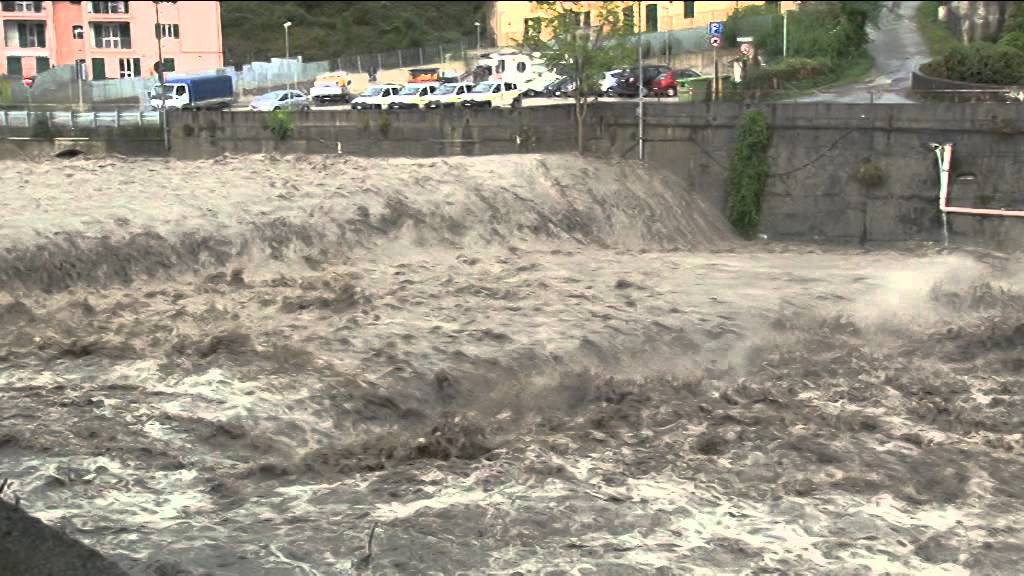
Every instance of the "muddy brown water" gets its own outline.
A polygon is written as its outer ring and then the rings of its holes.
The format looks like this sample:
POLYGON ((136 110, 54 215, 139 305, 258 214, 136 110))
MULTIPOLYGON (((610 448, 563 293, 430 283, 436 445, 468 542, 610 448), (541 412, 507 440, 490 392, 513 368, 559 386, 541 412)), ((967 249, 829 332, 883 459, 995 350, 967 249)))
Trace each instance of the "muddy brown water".
POLYGON ((931 248, 856 250, 737 242, 717 215, 672 178, 627 163, 610 165, 568 157, 517 156, 435 160, 227 158, 206 162, 114 159, 2 164, 0 203, 0 475, 15 482, 3 497, 138 574, 764 574, 1016 574, 1024 551, 1021 364, 1024 318, 1020 260, 1015 256, 931 248))

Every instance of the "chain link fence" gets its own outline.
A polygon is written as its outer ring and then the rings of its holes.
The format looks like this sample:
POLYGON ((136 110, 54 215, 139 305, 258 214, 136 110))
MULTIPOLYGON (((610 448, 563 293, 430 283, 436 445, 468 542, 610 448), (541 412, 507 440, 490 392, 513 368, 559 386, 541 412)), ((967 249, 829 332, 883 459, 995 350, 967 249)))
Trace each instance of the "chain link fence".
MULTIPOLYGON (((413 67, 431 64, 442 64, 466 61, 468 55, 476 54, 477 48, 477 41, 475 37, 462 39, 456 42, 367 54, 347 55, 331 61, 336 64, 336 69, 350 72, 363 73, 372 70, 382 70, 413 67)), ((481 50, 495 48, 493 37, 487 38, 481 37, 479 46, 481 50)))

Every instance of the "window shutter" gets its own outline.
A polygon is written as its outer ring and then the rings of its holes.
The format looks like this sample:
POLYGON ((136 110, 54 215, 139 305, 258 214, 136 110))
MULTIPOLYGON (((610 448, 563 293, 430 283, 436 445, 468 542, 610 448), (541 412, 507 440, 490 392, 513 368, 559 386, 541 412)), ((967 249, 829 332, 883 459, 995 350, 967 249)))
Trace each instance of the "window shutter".
POLYGON ((142 77, 141 70, 141 58, 132 58, 133 77, 142 77))
POLYGON ((123 13, 128 14, 129 12, 129 8, 130 2, 126 0, 122 2, 123 9, 123 13))
POLYGON ((50 68, 50 62, 48 57, 36 57, 36 73, 38 74, 42 73, 46 71, 50 68))
POLYGON ((46 48, 46 43, 45 24, 38 24, 37 27, 38 39, 39 39, 38 43, 38 47, 42 48, 46 48))
POLYGON ((33 3, 33 11, 37 13, 42 12, 42 3, 41 1, 37 1, 33 3))
POLYGON ((103 80, 107 79, 105 69, 105 60, 102 58, 92 58, 93 80, 103 80))
POLYGON ((13 76, 22 76, 23 74, 22 61, 21 57, 15 56, 8 56, 6 60, 7 66, 7 74, 13 76))
POLYGON ((159 39, 161 38, 160 29, 161 25, 159 24, 155 24, 155 36, 158 40, 159 39))
POLYGON ((123 23, 120 25, 121 29, 121 49, 131 49, 130 24, 126 23, 123 23))
POLYGON ((16 8, 15 7, 15 1, 2 1, 2 11, 7 12, 14 12, 16 8))

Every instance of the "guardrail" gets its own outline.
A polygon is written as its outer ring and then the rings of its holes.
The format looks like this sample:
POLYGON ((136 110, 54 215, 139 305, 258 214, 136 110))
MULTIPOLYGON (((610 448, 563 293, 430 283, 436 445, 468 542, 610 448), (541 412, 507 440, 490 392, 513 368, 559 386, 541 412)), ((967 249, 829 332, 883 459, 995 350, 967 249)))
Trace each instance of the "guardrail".
POLYGON ((1 110, 0 115, 0 128, 32 128, 44 124, 50 129, 107 128, 160 126, 160 114, 156 111, 94 111, 88 112, 62 111, 1 110))

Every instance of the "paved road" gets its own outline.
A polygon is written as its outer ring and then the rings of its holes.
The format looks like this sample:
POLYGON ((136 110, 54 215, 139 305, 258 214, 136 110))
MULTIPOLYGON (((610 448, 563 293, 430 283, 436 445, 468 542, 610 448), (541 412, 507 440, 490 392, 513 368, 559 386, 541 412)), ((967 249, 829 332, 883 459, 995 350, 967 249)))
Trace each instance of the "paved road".
MULTIPOLYGON (((574 101, 570 98, 528 98, 523 100, 523 107, 558 105, 571 105, 574 101)), ((351 107, 347 104, 337 104, 335 105, 317 105, 313 106, 313 110, 347 110, 351 107)), ((603 102, 633 103, 636 106, 636 99, 608 98, 601 97, 598 101, 603 102)), ((232 111, 244 111, 248 110, 248 104, 240 102, 231 108, 232 111)), ((670 98, 663 99, 647 99, 648 102, 660 101, 669 102, 674 102, 678 100, 670 98)))
POLYGON ((915 17, 919 1, 895 1, 883 10, 879 23, 879 28, 870 30, 872 41, 867 48, 875 60, 874 68, 868 79, 858 83, 820 91, 812 95, 795 99, 796 102, 825 102, 864 103, 872 102, 891 103, 910 103, 916 101, 908 97, 911 72, 930 59, 928 51, 916 28, 915 17))

